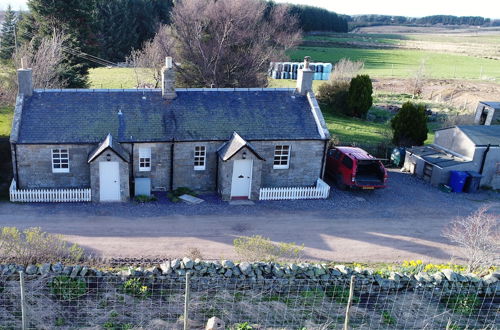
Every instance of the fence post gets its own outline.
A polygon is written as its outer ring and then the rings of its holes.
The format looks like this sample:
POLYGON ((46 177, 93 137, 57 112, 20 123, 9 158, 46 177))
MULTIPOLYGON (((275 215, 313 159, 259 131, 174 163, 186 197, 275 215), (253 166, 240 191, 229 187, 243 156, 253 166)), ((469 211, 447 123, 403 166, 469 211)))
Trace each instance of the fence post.
POLYGON ((21 303, 22 323, 22 330, 26 330, 28 328, 27 325, 27 319, 25 303, 25 289, 24 276, 24 272, 20 270, 19 274, 20 278, 20 287, 21 303))
POLYGON ((184 314, 184 325, 183 329, 186 330, 190 329, 189 328, 188 319, 189 318, 188 314, 189 310, 190 292, 190 273, 189 270, 186 274, 185 294, 184 314))
POLYGON ((354 291, 354 285, 355 275, 351 276, 350 282, 349 295, 347 304, 346 308, 346 312, 344 326, 344 330, 348 330, 349 328, 349 320, 350 308, 352 304, 353 297, 354 291))

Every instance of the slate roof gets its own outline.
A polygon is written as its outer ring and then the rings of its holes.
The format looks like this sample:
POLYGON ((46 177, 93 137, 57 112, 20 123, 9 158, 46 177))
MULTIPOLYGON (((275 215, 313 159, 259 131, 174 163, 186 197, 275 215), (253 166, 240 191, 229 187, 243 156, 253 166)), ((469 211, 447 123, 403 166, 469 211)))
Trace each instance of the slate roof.
POLYGON ((258 154, 253 146, 238 134, 234 132, 231 138, 218 149, 218 154, 222 160, 226 161, 230 159, 243 148, 245 147, 255 154, 258 159, 264 160, 264 158, 258 154))
POLYGON ((98 143, 109 133, 119 142, 131 142, 180 141, 196 141, 207 140, 225 141, 235 130, 249 140, 298 140, 321 139, 307 97, 295 94, 289 90, 226 90, 177 90, 177 98, 171 101, 162 99, 160 90, 68 90, 34 91, 33 96, 25 98, 17 143, 98 143))
POLYGON ((457 128, 461 130, 464 134, 468 136, 476 146, 485 146, 489 144, 493 145, 500 146, 500 125, 476 125, 472 126, 457 126, 457 128))
POLYGON ((95 150, 91 152, 89 157, 88 159, 88 163, 92 162, 92 161, 105 151, 109 149, 113 150, 115 153, 125 161, 128 162, 130 161, 130 154, 124 150, 120 143, 114 141, 114 140, 111 134, 108 134, 105 139, 101 142, 95 150))

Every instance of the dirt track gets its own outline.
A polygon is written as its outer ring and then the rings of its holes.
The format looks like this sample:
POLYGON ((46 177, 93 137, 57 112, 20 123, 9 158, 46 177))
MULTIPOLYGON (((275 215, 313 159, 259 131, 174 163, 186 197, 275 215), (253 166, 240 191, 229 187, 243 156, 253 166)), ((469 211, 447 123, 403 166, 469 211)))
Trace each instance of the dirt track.
POLYGON ((420 259, 432 261, 447 261, 457 255, 457 251, 441 235, 443 227, 455 217, 465 215, 486 203, 493 205, 492 212, 500 212, 500 196, 494 193, 468 194, 457 195, 444 193, 412 177, 395 171, 390 173, 390 187, 385 190, 348 192, 333 190, 331 199, 314 201, 276 202, 258 202, 253 206, 230 206, 214 197, 196 207, 166 202, 141 206, 133 203, 119 204, 20 204, 0 203, 0 226, 17 226, 21 228, 39 226, 45 231, 62 234, 70 241, 78 243, 98 255, 109 257, 175 257, 184 255, 191 248, 197 247, 206 259, 235 258, 232 240, 239 235, 265 235, 276 241, 304 243, 307 258, 317 260, 354 261, 396 261, 404 259, 420 259))

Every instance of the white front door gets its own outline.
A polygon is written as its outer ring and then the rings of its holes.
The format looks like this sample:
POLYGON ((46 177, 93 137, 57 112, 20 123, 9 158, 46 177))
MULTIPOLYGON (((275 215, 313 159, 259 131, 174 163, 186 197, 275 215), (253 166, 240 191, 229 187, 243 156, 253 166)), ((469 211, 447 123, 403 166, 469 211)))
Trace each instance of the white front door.
POLYGON ((252 177, 252 170, 253 160, 234 160, 233 166, 233 170, 231 190, 231 197, 241 197, 250 198, 250 194, 252 177))
POLYGON ((100 194, 100 201, 121 201, 120 187, 119 164, 118 162, 99 162, 100 194))

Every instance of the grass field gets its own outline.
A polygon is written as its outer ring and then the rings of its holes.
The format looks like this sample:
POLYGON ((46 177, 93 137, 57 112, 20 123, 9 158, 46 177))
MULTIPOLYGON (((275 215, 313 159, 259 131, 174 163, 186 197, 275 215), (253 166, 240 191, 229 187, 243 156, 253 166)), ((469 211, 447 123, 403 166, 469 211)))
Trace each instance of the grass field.
POLYGON ((137 82, 135 71, 131 68, 95 68, 90 70, 89 75, 89 88, 101 89, 102 88, 116 89, 123 88, 136 88, 137 82))
POLYGON ((373 77, 411 77, 419 67, 422 61, 424 61, 427 75, 431 78, 442 78, 449 79, 453 78, 476 79, 500 80, 500 66, 499 61, 491 59, 473 57, 464 55, 446 54, 436 52, 405 49, 376 49, 354 48, 326 47, 305 47, 301 46, 289 53, 292 61, 302 61, 305 56, 311 56, 313 61, 334 63, 343 58, 348 58, 352 60, 361 60, 366 64, 363 73, 368 74, 373 77))
POLYGON ((13 107, 11 106, 0 106, 0 138, 4 138, 9 136, 10 134, 11 127, 12 123, 13 111, 13 107))

